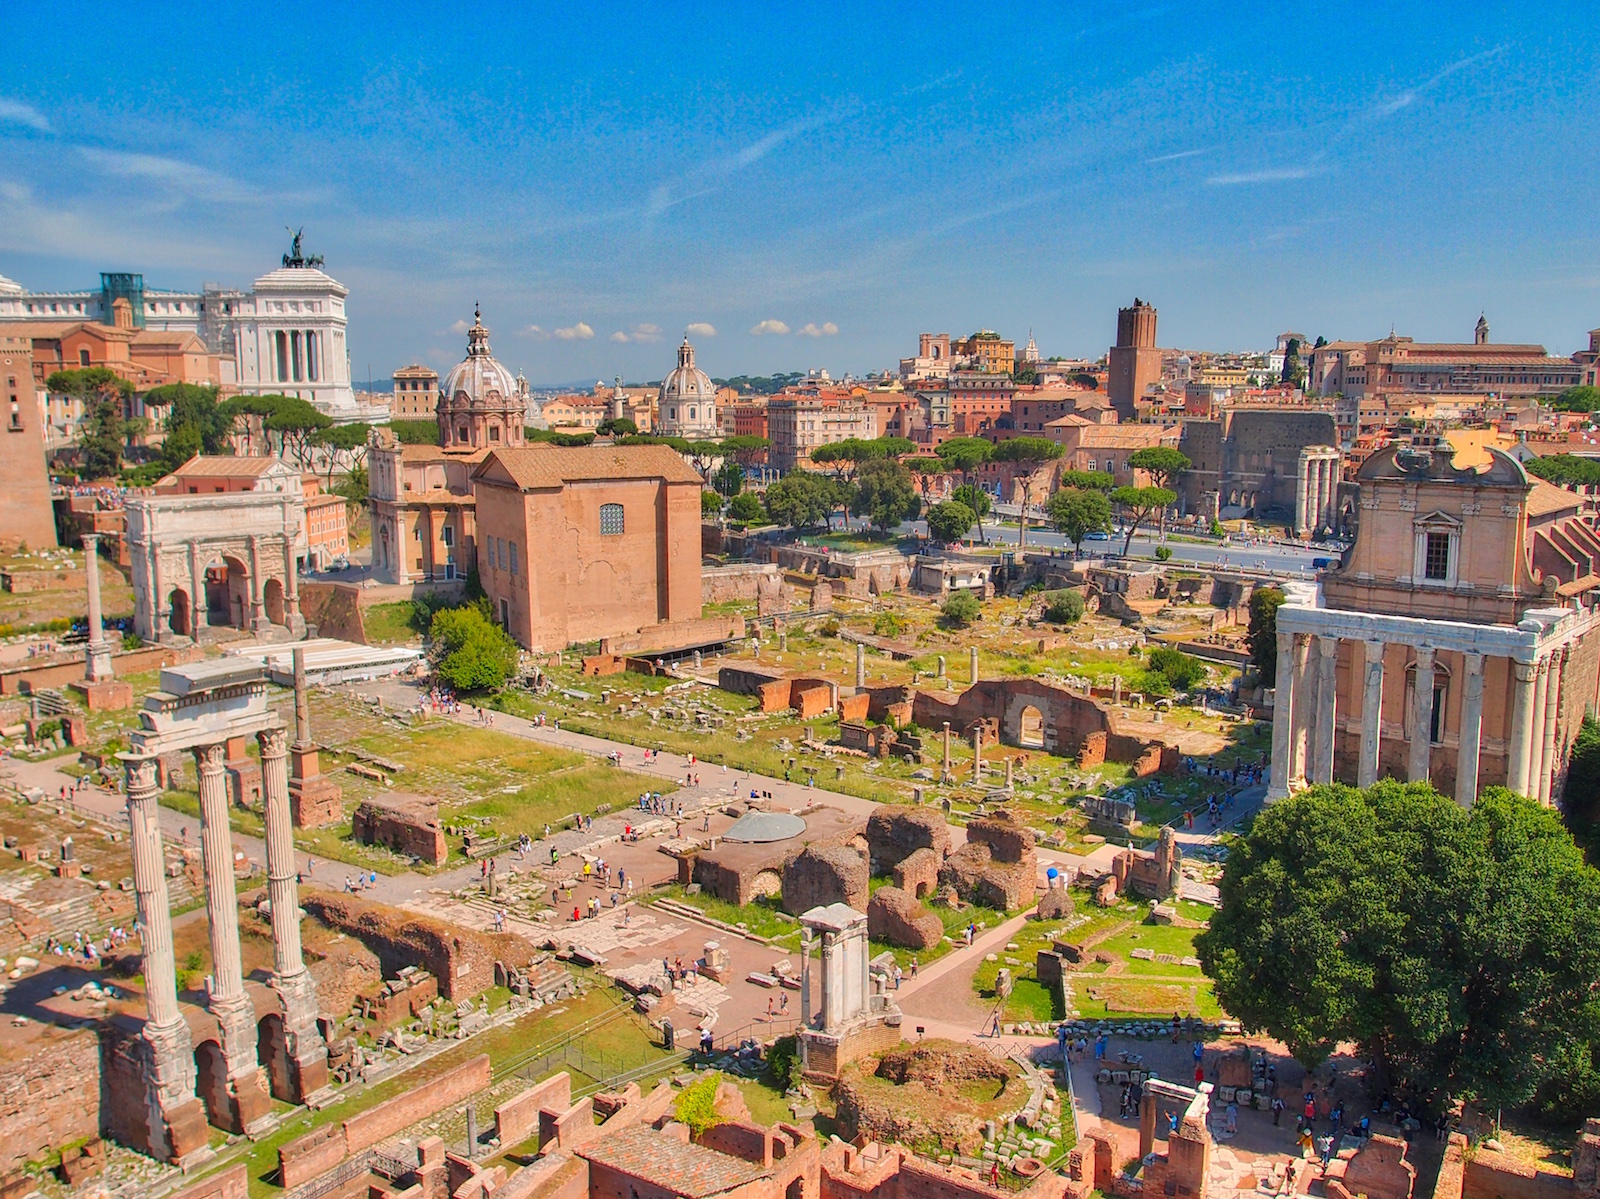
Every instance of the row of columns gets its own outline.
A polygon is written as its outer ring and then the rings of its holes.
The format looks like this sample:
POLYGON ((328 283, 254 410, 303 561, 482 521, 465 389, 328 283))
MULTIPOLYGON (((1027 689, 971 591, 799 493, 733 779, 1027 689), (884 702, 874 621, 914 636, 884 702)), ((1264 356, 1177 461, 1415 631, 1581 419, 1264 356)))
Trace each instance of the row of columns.
MULTIPOLYGON (((1340 637, 1280 630, 1277 637, 1279 671, 1274 713, 1271 798, 1281 798, 1300 785, 1332 782, 1338 722, 1337 669, 1340 637)), ((1559 646, 1530 663, 1512 660, 1513 701, 1508 752, 1507 787, 1545 803, 1551 801, 1553 780, 1559 770, 1557 738, 1568 646, 1559 646)), ((1463 806, 1470 806, 1479 791, 1485 654, 1464 651, 1455 797, 1463 806)), ((1368 788, 1379 779, 1386 641, 1366 640, 1361 658, 1361 728, 1355 783, 1368 788)), ((1414 670, 1406 780, 1428 782, 1431 766, 1437 650, 1424 644, 1413 648, 1414 670)))
MULTIPOLYGON (((193 1126, 196 1073, 188 1028, 178 1006, 169 899, 159 818, 159 774, 155 754, 123 753, 137 907, 143 948, 147 1014, 143 1035, 149 1051, 147 1089, 153 1153, 173 1160, 192 1149, 181 1130, 193 1126)), ((270 1116, 270 1102, 258 1060, 257 1016, 243 986, 224 741, 193 747, 199 783, 202 852, 209 939, 213 964, 207 1006, 218 1025, 234 1131, 247 1132, 270 1116)), ((280 726, 257 732, 263 776, 268 885, 274 952, 272 985, 282 999, 284 1031, 294 1097, 300 1099, 326 1084, 326 1050, 316 1020, 315 989, 301 952, 297 880, 289 803, 286 731, 280 726)))
POLYGON ((1301 454, 1296 486, 1296 528, 1298 533, 1314 533, 1323 527, 1335 525, 1338 483, 1340 478, 1340 460, 1337 450, 1309 448, 1301 454))

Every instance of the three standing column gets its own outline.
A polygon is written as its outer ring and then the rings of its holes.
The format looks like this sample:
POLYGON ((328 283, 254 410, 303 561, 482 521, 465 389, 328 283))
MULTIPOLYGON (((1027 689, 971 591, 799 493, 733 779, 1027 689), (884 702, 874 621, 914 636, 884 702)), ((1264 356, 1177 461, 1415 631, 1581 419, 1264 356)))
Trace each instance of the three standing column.
POLYGON ((86 680, 92 684, 111 679, 114 674, 111 647, 105 636, 103 625, 97 548, 99 535, 91 534, 83 536, 82 542, 85 553, 85 567, 89 640, 86 652, 86 680))
POLYGON ((213 971, 208 1008, 219 1024, 221 1050, 226 1063, 228 1097, 235 1132, 246 1132, 270 1115, 270 1102, 258 1064, 256 1019, 253 1006, 243 990, 227 781, 224 768, 225 748, 220 742, 195 747, 201 815, 202 846, 208 924, 213 971))
POLYGON ((124 767, 136 903, 142 950, 147 1015, 141 1036, 144 1042, 148 1147, 154 1157, 175 1163, 207 1145, 209 1135, 203 1110, 195 1096, 196 1073, 189 1029, 178 1008, 170 908, 159 814, 158 763, 153 755, 130 753, 119 755, 124 767))
POLYGON ((1538 799, 1540 792, 1540 780, 1545 768, 1544 757, 1544 727, 1551 670, 1551 660, 1548 656, 1538 661, 1534 684, 1531 711, 1529 717, 1528 748, 1528 771, 1524 793, 1530 798, 1538 799))
POLYGON ((1304 783, 1310 770, 1313 747, 1311 732, 1311 715, 1317 710, 1316 677, 1310 668, 1311 634, 1295 634, 1293 652, 1293 709, 1295 716, 1292 727, 1288 781, 1291 789, 1298 783, 1304 783))
POLYGON ((1294 722, 1296 718, 1294 699, 1295 690, 1292 663, 1294 648, 1294 634, 1281 630, 1277 632, 1277 669, 1275 686, 1270 778, 1267 800, 1271 801, 1285 798, 1290 794, 1291 756, 1294 722))
POLYGON ((287 734, 282 727, 263 730, 257 734, 263 777, 268 890, 274 949, 273 987, 282 1000, 289 1078, 271 1078, 279 1098, 302 1103, 309 1094, 327 1085, 326 1047, 317 1024, 317 1003, 314 983, 302 959, 298 881, 288 785, 287 734))
POLYGON ((1357 766, 1357 785, 1363 788, 1370 787, 1377 781, 1381 754, 1381 721, 1385 644, 1380 641, 1366 641, 1364 645, 1364 664, 1361 741, 1357 766))
POLYGON ((1414 782, 1428 782, 1431 762, 1435 667, 1433 648, 1421 645, 1416 650, 1411 739, 1408 766, 1408 780, 1414 782))
POLYGON ((1337 656, 1339 641, 1337 637, 1320 635, 1316 637, 1317 657, 1317 701, 1315 709, 1311 714, 1314 724, 1311 782, 1324 784, 1333 782, 1333 773, 1336 725, 1337 656))
POLYGON ((1531 770, 1531 757, 1534 693, 1536 689, 1537 663, 1511 661, 1513 680, 1513 699, 1508 753, 1507 788, 1524 795, 1528 795, 1531 770))
POLYGON ((1470 807, 1475 800, 1478 787, 1484 684, 1484 661, 1482 653, 1464 653, 1465 683, 1460 724, 1456 781, 1456 800, 1462 807, 1470 807))
POLYGON ((1541 803, 1550 804, 1552 796, 1553 780, 1559 769, 1557 739, 1564 670, 1568 649, 1564 647, 1548 657, 1548 680, 1543 717, 1542 742, 1540 773, 1537 782, 1537 798, 1541 803))

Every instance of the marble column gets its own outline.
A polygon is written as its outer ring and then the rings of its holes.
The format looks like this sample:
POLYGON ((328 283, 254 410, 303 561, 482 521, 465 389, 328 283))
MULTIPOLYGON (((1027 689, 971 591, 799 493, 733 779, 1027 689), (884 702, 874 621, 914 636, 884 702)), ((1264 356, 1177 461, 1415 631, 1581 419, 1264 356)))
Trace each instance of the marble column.
POLYGON ((1300 462, 1296 483, 1296 532, 1304 532, 1309 526, 1310 483, 1311 461, 1307 459, 1300 462))
POLYGON ((943 723, 943 763, 940 783, 948 784, 954 781, 952 769, 952 752, 951 729, 950 723, 947 721, 943 723))
POLYGON ((1568 648, 1564 648, 1551 654, 1542 737, 1541 768, 1538 780, 1538 800, 1547 806, 1552 800, 1553 780, 1559 771, 1557 735, 1559 727, 1560 706, 1568 648))
POLYGON ((1538 662, 1534 683, 1528 743, 1528 769, 1524 794, 1531 798, 1538 799, 1540 790, 1540 777, 1544 767, 1544 727, 1550 671, 1550 658, 1546 656, 1538 662))
POLYGON ((160 821, 158 765, 154 755, 127 753, 118 755, 124 766, 127 807, 147 1013, 142 1033, 150 1149, 155 1157, 172 1162, 205 1147, 208 1135, 203 1111, 195 1096, 196 1069, 188 1026, 178 1007, 171 916, 160 821))
POLYGON ((259 540, 254 534, 247 538, 250 579, 250 610, 249 627, 257 632, 264 631, 266 620, 263 609, 262 570, 259 540))
POLYGON ((285 626, 293 629, 299 616, 298 581, 295 545, 293 537, 285 537, 284 546, 285 574, 284 578, 285 594, 285 626))
POLYGON ((1331 783, 1333 779, 1333 767, 1336 731, 1336 673, 1339 638, 1319 635, 1316 639, 1317 657, 1317 706, 1311 717, 1314 725, 1313 742, 1313 761, 1311 781, 1315 783, 1331 783))
POLYGON ((98 560, 98 535, 88 534, 82 540, 85 556, 85 568, 89 641, 86 650, 86 680, 91 683, 106 681, 114 677, 111 646, 106 638, 103 625, 98 560))
POLYGON ((1295 715, 1292 667, 1294 638, 1292 633, 1280 630, 1277 634, 1277 662, 1269 787, 1266 799, 1270 801, 1285 798, 1289 793, 1291 748, 1295 715))
POLYGON ((222 742, 197 746, 194 750, 198 777, 207 920, 212 960, 212 977, 208 1008, 219 1024, 221 1050, 226 1062, 229 1096, 234 1106, 235 1132, 244 1132, 269 1114, 270 1108, 257 1057, 256 1015, 243 985, 227 781, 224 768, 225 748, 222 742))
POLYGON ((973 729, 973 759, 972 776, 975 783, 981 782, 983 763, 982 755, 983 735, 983 727, 981 723, 973 729))
POLYGON ((196 634, 202 629, 208 627, 208 602, 205 581, 205 568, 201 548, 197 542, 190 542, 189 551, 191 586, 191 625, 196 634))
POLYGON ((153 543, 149 549, 149 567, 151 584, 150 607, 152 615, 152 626, 153 640, 162 641, 169 641, 172 635, 167 619, 171 610, 166 607, 164 581, 162 575, 160 551, 153 543))
POLYGON ((864 644, 857 642, 856 647, 855 685, 858 690, 863 689, 866 684, 865 649, 864 644))
POLYGON ((1415 667, 1412 719, 1412 735, 1409 749, 1408 782, 1427 782, 1430 774, 1432 718, 1435 670, 1434 649, 1423 645, 1415 650, 1415 667))
POLYGON ((306 1095, 327 1085, 326 1049, 317 1024, 317 1004, 314 983, 303 962, 297 889, 298 880, 288 784, 287 737, 283 728, 271 728, 257 733, 263 778, 268 889, 274 953, 272 986, 283 1002, 286 1047, 290 1065, 289 1094, 278 1096, 292 1102, 303 1102, 306 1095))
POLYGON ((1316 674, 1311 668, 1310 660, 1312 636, 1308 634, 1296 634, 1293 656, 1293 684, 1295 693, 1293 699, 1294 720, 1291 741, 1289 784, 1291 789, 1298 784, 1304 785, 1310 772, 1312 746, 1311 723, 1316 707, 1316 674))
POLYGON ((1456 800, 1462 807, 1469 807, 1475 802, 1478 786, 1484 683, 1484 660, 1482 654, 1469 652, 1464 654, 1464 687, 1460 721, 1456 783, 1456 800))
POLYGON ((1513 698, 1507 760, 1507 788, 1523 795, 1527 795, 1530 764, 1533 698, 1537 665, 1513 660, 1510 664, 1513 678, 1513 698))
POLYGON ((969 667, 970 683, 974 685, 979 681, 979 652, 977 646, 972 646, 969 650, 969 667))
POLYGON ((1365 788, 1374 784, 1377 780, 1381 755, 1381 715, 1384 674, 1385 642, 1368 640, 1364 645, 1364 663, 1361 740, 1357 770, 1357 786, 1365 788))

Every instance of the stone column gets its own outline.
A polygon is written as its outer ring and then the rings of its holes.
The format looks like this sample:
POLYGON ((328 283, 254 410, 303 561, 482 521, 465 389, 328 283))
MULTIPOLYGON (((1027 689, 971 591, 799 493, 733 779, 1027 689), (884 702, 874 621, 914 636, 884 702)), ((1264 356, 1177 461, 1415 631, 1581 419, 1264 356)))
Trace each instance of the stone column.
POLYGON ((1431 755, 1431 731, 1434 683, 1434 649, 1423 645, 1415 650, 1416 658, 1412 719, 1412 730, 1408 766, 1408 781, 1427 782, 1429 778, 1431 755))
POLYGON ((969 663, 970 681, 974 686, 979 680, 979 658, 978 649, 975 645, 969 648, 969 663))
POLYGON ((940 783, 948 784, 954 781, 952 769, 952 756, 951 727, 947 720, 943 725, 943 762, 940 783))
POLYGON ((1385 642, 1367 640, 1364 644, 1364 669, 1361 743, 1357 771, 1357 786, 1365 788, 1377 782, 1381 753, 1381 711, 1384 674, 1384 662, 1385 642))
POLYGON ((89 643, 86 650, 86 680, 91 683, 109 680, 114 676, 110 643, 106 639, 103 626, 97 548, 99 535, 87 534, 82 540, 85 556, 85 565, 89 643))
POLYGON ((1331 525, 1330 515, 1333 502, 1334 486, 1334 462, 1330 459, 1324 456, 1320 461, 1321 486, 1319 500, 1319 509, 1318 526, 1331 525))
POLYGON ((152 543, 149 548, 150 575, 151 585, 150 607, 152 615, 152 625, 153 639, 159 641, 170 641, 172 635, 167 618, 171 612, 165 601, 160 552, 156 544, 152 543))
POLYGON ((1530 718, 1530 728, 1528 746, 1528 769, 1525 794, 1530 798, 1538 799, 1541 774, 1543 770, 1544 723, 1546 710, 1550 668, 1550 658, 1546 656, 1538 662, 1534 685, 1530 718))
POLYGON ((189 547, 191 594, 191 624, 195 633, 208 626, 208 605, 202 552, 198 542, 190 542, 189 547))
POLYGON ((1317 707, 1312 716, 1314 724, 1314 755, 1311 781, 1315 783, 1331 783, 1333 778, 1333 766, 1336 730, 1336 673, 1339 638, 1320 635, 1316 638, 1318 655, 1317 707))
POLYGON ((1461 711, 1456 781, 1456 800, 1462 807, 1470 807, 1475 800, 1478 784, 1484 681, 1484 660, 1482 654, 1469 652, 1464 654, 1465 686, 1461 711))
POLYGON ((1536 664, 1512 660, 1510 664, 1513 677, 1513 694, 1507 762, 1507 788, 1523 795, 1527 794, 1531 763, 1532 718, 1536 671, 1536 664))
POLYGON ((247 538, 250 578, 250 599, 251 609, 249 627, 258 632, 264 631, 266 620, 263 608, 261 570, 261 559, 259 541, 255 534, 247 538))
POLYGON ((1293 658, 1293 684, 1295 691, 1293 700, 1294 722, 1291 736, 1289 785, 1305 784, 1311 765, 1311 720, 1316 707, 1316 676, 1310 667, 1311 634, 1295 634, 1293 658))
POLYGON ((142 947, 147 1016, 141 1035, 144 1044, 146 1099, 151 1154, 169 1162, 178 1161, 206 1145, 208 1136, 204 1113, 195 1097, 196 1071, 188 1027, 178 1008, 173 941, 158 802, 160 791, 157 761, 153 755, 128 753, 119 755, 124 767, 137 914, 142 947))
POLYGON ((1294 634, 1280 629, 1277 634, 1277 669, 1274 702, 1274 710, 1269 789, 1266 797, 1268 801, 1283 799, 1290 794, 1289 787, 1294 714, 1294 680, 1292 669, 1294 634))
POLYGON ((1547 688, 1542 737, 1541 765, 1538 780, 1538 800, 1547 806, 1551 801, 1554 776, 1559 772, 1557 739, 1564 672, 1568 649, 1564 647, 1549 657, 1549 678, 1547 688))
POLYGON ((297 564, 296 559, 294 536, 285 535, 284 544, 285 580, 285 625, 293 629, 299 616, 297 564))
POLYGON ((1296 507, 1295 524, 1297 533, 1305 532, 1309 526, 1309 476, 1312 462, 1303 456, 1297 464, 1296 489, 1296 507))
POLYGON ((983 727, 980 722, 973 730, 973 757, 972 776, 975 783, 981 782, 983 762, 982 755, 983 727))
POLYGON ((866 684, 865 645, 858 642, 856 646, 855 685, 858 690, 865 688, 866 684))
POLYGON ((291 1094, 278 1096, 291 1102, 303 1102, 307 1095, 327 1085, 326 1049, 317 1024, 317 1004, 314 983, 303 962, 297 889, 298 881, 289 796, 286 733, 281 727, 258 732, 263 781, 268 887, 274 951, 273 984, 283 1003, 287 1055, 290 1061, 291 1094))
POLYGON ((229 1095, 234 1107, 235 1132, 245 1132, 271 1112, 257 1058, 256 1014, 243 988, 231 831, 228 822, 228 787, 224 769, 225 749, 222 743, 195 746, 201 816, 202 847, 209 937, 213 966, 208 1008, 219 1023, 221 1049, 227 1064, 229 1095))

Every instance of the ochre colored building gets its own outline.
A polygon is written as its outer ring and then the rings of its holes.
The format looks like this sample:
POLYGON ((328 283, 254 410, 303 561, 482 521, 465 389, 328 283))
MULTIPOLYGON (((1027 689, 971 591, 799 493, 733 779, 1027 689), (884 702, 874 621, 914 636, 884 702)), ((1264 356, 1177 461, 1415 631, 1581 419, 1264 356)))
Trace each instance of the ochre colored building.
POLYGON ((1291 599, 1277 611, 1278 660, 1270 800, 1308 783, 1336 780, 1366 786, 1382 776, 1429 782, 1468 805, 1485 786, 1502 785, 1548 803, 1560 795, 1568 749, 1586 713, 1600 700, 1600 538, 1580 518, 1581 497, 1530 477, 1513 457, 1493 447, 1455 456, 1450 450, 1389 446, 1368 457, 1359 470, 1359 525, 1356 543, 1315 588, 1291 584, 1291 599))
POLYGON ((698 619, 701 612, 701 479, 676 452, 663 445, 564 447, 540 444, 491 451, 472 473, 471 486, 476 502, 479 576, 501 623, 521 645, 534 650, 558 650, 570 644, 633 632, 658 624, 698 619))

